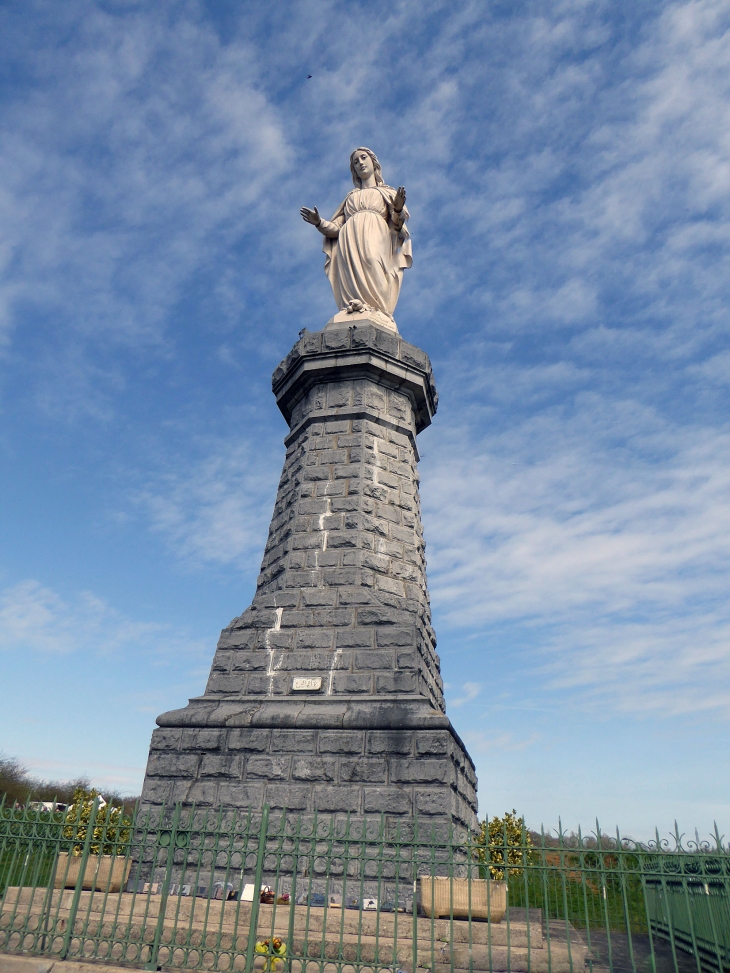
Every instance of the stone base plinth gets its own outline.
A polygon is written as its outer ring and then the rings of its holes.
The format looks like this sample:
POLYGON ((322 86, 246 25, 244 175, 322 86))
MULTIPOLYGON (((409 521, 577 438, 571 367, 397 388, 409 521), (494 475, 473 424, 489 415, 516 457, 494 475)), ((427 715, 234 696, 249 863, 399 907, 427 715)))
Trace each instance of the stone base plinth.
POLYGON ((428 355, 360 312, 319 332, 301 331, 300 338, 272 375, 272 389, 289 429, 285 442, 287 450, 253 603, 221 632, 205 693, 183 709, 161 715, 152 742, 142 798, 147 805, 181 802, 236 808, 286 807, 294 812, 371 815, 383 812, 397 820, 423 818, 443 828, 476 826, 476 781, 474 766, 446 716, 439 659, 430 614, 418 482, 416 437, 434 417, 438 399, 428 355))
POLYGON ((472 829, 476 820, 476 777, 466 750, 445 716, 427 705, 421 697, 406 698, 383 705, 382 701, 361 699, 344 703, 340 700, 225 700, 201 697, 184 709, 166 714, 153 735, 142 799, 146 805, 177 802, 240 808, 268 806, 297 812, 348 813, 363 817, 383 813, 391 817, 419 817, 425 821, 444 820, 472 829))

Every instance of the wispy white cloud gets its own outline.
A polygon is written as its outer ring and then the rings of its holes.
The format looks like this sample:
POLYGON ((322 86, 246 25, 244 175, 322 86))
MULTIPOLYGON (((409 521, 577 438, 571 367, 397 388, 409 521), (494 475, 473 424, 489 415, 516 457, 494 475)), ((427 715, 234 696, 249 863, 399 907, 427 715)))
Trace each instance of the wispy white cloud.
POLYGON ((441 443, 423 486, 432 595, 451 627, 481 629, 508 621, 524 628, 536 654, 531 661, 552 674, 554 687, 582 686, 592 698, 611 698, 623 708, 668 713, 715 710, 730 714, 730 614, 727 607, 727 582, 730 565, 730 435, 721 432, 667 429, 653 417, 629 410, 603 415, 594 401, 570 420, 563 415, 530 420, 500 436, 441 443))
POLYGON ((206 443, 205 455, 197 460, 172 464, 133 493, 132 500, 154 530, 162 535, 180 557, 193 566, 239 563, 250 571, 252 560, 258 563, 262 557, 268 524, 273 510, 279 462, 284 456, 277 454, 272 443, 263 453, 250 440, 235 442, 206 443))
POLYGON ((460 707, 467 703, 474 701, 479 696, 482 687, 480 683, 472 682, 467 681, 461 687, 461 695, 455 698, 449 698, 448 703, 450 707, 460 707))
POLYGON ((507 732, 492 734, 476 731, 469 731, 464 734, 464 739, 472 752, 482 754, 496 751, 503 752, 508 752, 526 750, 541 740, 540 734, 534 733, 523 739, 516 739, 513 733, 507 732))
MULTIPOLYGON (((62 414, 103 410, 110 398, 105 375, 122 384, 124 352, 170 356, 176 337, 169 332, 171 311, 185 298, 194 278, 219 262, 227 270, 226 250, 233 248, 250 225, 252 210, 287 162, 289 151, 281 120, 256 83, 257 52, 245 42, 223 45, 192 4, 179 6, 173 15, 139 8, 114 13, 81 3, 57 12, 58 30, 45 31, 30 18, 12 24, 17 32, 39 29, 38 43, 28 69, 38 82, 13 92, 3 109, 0 211, 5 235, 0 251, 0 324, 7 344, 29 314, 53 318, 55 327, 45 337, 45 352, 36 348, 34 366, 43 370, 41 405, 62 414)), ((25 348, 27 339, 17 336, 18 348, 25 348)), ((6 44, 12 35, 8 18, 6 44)))
POLYGON ((121 652, 144 650, 163 660, 167 656, 190 657, 209 649, 201 642, 186 638, 165 625, 154 622, 141 622, 132 620, 90 592, 81 592, 71 600, 62 598, 58 593, 34 580, 26 580, 0 591, 0 652, 67 654, 82 652, 117 655, 121 652))

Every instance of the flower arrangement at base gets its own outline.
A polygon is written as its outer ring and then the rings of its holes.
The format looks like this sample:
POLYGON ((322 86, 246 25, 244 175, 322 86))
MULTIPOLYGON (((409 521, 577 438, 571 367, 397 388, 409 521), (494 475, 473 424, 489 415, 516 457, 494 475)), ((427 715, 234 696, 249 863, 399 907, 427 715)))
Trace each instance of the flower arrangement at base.
POLYGON ((263 969, 266 971, 275 971, 283 967, 286 954, 286 943, 278 937, 273 937, 275 938, 256 941, 255 954, 266 956, 266 958, 263 969))

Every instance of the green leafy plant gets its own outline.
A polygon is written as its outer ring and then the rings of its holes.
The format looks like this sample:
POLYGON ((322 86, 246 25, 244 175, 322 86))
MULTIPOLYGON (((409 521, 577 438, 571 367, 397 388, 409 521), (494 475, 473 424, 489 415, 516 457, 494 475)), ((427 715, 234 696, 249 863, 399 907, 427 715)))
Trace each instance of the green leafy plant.
POLYGON ((503 880, 506 872, 511 875, 521 874, 521 867, 535 860, 531 837, 525 826, 524 817, 518 817, 514 808, 502 816, 481 822, 479 834, 476 839, 477 849, 475 855, 477 861, 483 866, 480 870, 485 878, 488 871, 490 877, 496 880, 503 880))
MULTIPOLYGON (((98 807, 91 838, 90 853, 96 855, 100 854, 116 856, 125 854, 130 835, 131 819, 124 814, 123 808, 109 803, 98 807)), ((83 853, 83 847, 86 840, 95 801, 101 796, 98 791, 92 789, 76 788, 73 797, 73 802, 66 811, 63 835, 65 839, 73 841, 72 854, 77 857, 83 853)))

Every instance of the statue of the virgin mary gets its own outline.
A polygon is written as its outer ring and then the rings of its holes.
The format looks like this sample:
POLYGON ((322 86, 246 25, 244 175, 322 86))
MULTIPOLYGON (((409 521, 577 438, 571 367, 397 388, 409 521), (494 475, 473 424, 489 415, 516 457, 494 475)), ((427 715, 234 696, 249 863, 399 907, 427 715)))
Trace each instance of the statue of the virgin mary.
POLYGON ((315 226, 324 235, 325 271, 330 281, 339 312, 333 320, 348 320, 348 315, 365 316, 386 327, 397 330, 393 316, 400 290, 404 270, 412 265, 411 241, 405 224, 409 216, 405 206, 406 194, 403 186, 396 189, 384 184, 380 163, 369 148, 359 147, 350 155, 350 167, 355 188, 349 193, 330 221, 322 220, 317 209, 302 208, 300 212, 304 220, 315 226))

